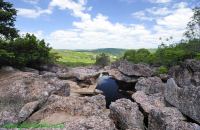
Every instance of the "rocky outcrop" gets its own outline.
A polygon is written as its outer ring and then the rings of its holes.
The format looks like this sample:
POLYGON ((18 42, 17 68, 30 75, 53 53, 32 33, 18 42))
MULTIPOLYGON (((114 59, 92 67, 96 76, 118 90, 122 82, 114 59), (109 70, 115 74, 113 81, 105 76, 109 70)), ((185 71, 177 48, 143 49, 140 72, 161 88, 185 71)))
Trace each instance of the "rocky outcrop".
POLYGON ((31 116, 28 120, 32 122, 39 122, 45 118, 48 117, 57 112, 64 112, 72 116, 87 116, 98 115, 102 113, 106 109, 105 105, 106 107, 105 97, 101 95, 99 95, 91 97, 75 97, 77 98, 71 97, 63 97, 55 95, 53 95, 49 97, 46 103, 43 108, 42 108, 31 116))
POLYGON ((168 102, 179 109, 182 113, 188 116, 199 123, 200 123, 200 99, 200 87, 194 86, 193 85, 189 86, 184 86, 183 88, 178 86, 172 78, 167 81, 167 87, 166 87, 164 95, 165 95, 165 98, 167 101, 168 102))
POLYGON ((19 121, 21 122, 27 119, 39 106, 40 102, 38 101, 33 101, 35 102, 30 102, 24 105, 20 111, 18 115, 19 121))
POLYGON ((111 103, 110 108, 110 116, 114 121, 116 125, 119 129, 125 130, 126 129, 130 129, 134 130, 137 129, 142 130, 144 129, 143 120, 144 118, 141 112, 140 112, 138 107, 136 103, 134 103, 131 101, 127 99, 120 99, 115 102, 111 103))
POLYGON ((105 97, 101 95, 99 95, 91 97, 75 97, 77 98, 71 97, 64 97, 53 95, 48 98, 48 99, 45 105, 38 111, 33 114, 28 120, 30 122, 37 122, 51 124, 57 124, 64 123, 65 128, 68 128, 69 130, 86 129, 95 129, 99 130, 103 129, 114 130, 115 126, 112 120, 108 117, 108 113, 106 111, 106 106, 105 97))
POLYGON ((142 77, 140 79, 139 77, 137 84, 136 82, 135 89, 138 91, 142 91, 146 93, 147 94, 162 93, 164 93, 165 85, 159 77, 150 77, 146 78, 142 77))
POLYGON ((119 68, 118 66, 119 71, 128 76, 144 77, 149 77, 153 75, 153 71, 146 65, 142 64, 133 64, 127 61, 121 61, 119 64, 119 68))
POLYGON ((0 72, 0 121, 0 125, 2 125, 6 123, 16 123, 25 119, 39 106, 45 102, 49 95, 53 94, 54 93, 63 88, 67 89, 66 90, 66 96, 70 95, 69 94, 69 87, 67 83, 56 78, 48 79, 50 78, 44 78, 41 76, 35 73, 27 72, 23 72, 13 69, 1 69, 0 72), (30 102, 36 102, 34 101, 38 102, 33 104, 30 102), (29 108, 29 110, 26 109, 29 108))
POLYGON ((185 122, 185 118, 184 117, 178 109, 171 107, 164 107, 166 108, 158 109, 152 109, 149 115, 148 130, 199 130, 200 128, 197 124, 185 122))
POLYGON ((162 93, 153 94, 151 95, 147 95, 142 91, 138 91, 132 95, 133 100, 140 105, 140 106, 145 113, 149 114, 152 109, 156 109, 159 108, 161 109, 166 106, 166 104, 164 100, 164 97, 162 93))
POLYGON ((181 87, 193 85, 196 86, 200 86, 200 61, 195 60, 191 59, 193 60, 187 60, 184 62, 179 66, 172 67, 169 71, 169 75, 173 78, 174 78, 178 86, 181 87))

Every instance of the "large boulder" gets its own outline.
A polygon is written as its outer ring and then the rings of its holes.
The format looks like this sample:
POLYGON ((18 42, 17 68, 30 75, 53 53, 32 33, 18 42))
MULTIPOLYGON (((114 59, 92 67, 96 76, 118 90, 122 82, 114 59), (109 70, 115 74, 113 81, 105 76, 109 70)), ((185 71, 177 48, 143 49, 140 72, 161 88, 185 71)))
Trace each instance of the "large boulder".
POLYGON ((176 66, 172 67, 169 71, 169 75, 173 78, 174 78, 178 86, 181 87, 193 85, 196 86, 200 86, 200 61, 196 60, 192 60, 194 59, 191 60, 187 60, 180 65, 181 66, 176 66))
POLYGON ((183 113, 199 123, 200 123, 200 99, 200 86, 192 86, 194 85, 180 87, 176 84, 173 78, 172 78, 167 81, 167 84, 164 95, 167 102, 168 102, 172 105, 176 107, 183 113))
POLYGON ((148 126, 148 130, 199 130, 200 128, 197 124, 191 123, 189 123, 184 120, 186 120, 185 118, 179 110, 178 112, 178 109, 171 107, 164 107, 166 108, 158 109, 152 109, 149 115, 148 126))
MULTIPOLYGON (((86 116, 86 117, 94 115, 101 115, 106 108, 105 96, 99 95, 91 97, 74 97, 68 96, 70 97, 64 97, 55 95, 51 95, 48 99, 47 101, 41 109, 33 114, 28 120, 28 121, 33 122, 40 122, 46 118, 56 113, 66 113, 66 115, 73 116, 86 116)), ((61 121, 60 123, 62 123, 61 121)))
POLYGON ((44 103, 48 97, 50 95, 54 93, 63 88, 65 88, 66 92, 66 96, 68 96, 70 90, 68 84, 56 78, 50 79, 43 78, 43 77, 35 73, 27 72, 23 72, 16 70, 1 69, 0 72, 0 121, 0 125, 2 125, 6 123, 17 123, 22 120, 28 118, 25 116, 28 116, 32 114, 32 113, 36 108, 44 103), (34 102, 37 101, 40 103, 31 104, 27 105, 30 107, 25 106, 25 104, 32 102, 34 102), (31 108, 28 110, 24 113, 24 112, 27 108, 31 108), (21 110, 21 114, 19 114, 20 112, 21 110))
POLYGON ((119 71, 128 76, 144 77, 149 77, 153 75, 153 71, 146 65, 142 64, 134 64, 127 61, 121 61, 119 64, 119 68, 118 66, 119 71))
POLYGON ((110 69, 112 68, 106 68, 108 69, 104 69, 103 72, 107 72, 111 77, 119 81, 121 81, 129 83, 136 83, 138 81, 138 77, 131 77, 127 76, 122 73, 117 69, 116 68, 110 69))
POLYGON ((139 77, 137 84, 136 82, 135 89, 138 91, 142 91, 146 93, 147 94, 162 93, 164 93, 165 85, 159 77, 150 77, 146 78, 142 77, 140 79, 139 77))
POLYGON ((104 129, 113 130, 115 129, 115 125, 112 120, 108 117, 109 113, 110 112, 106 110, 106 106, 105 97, 101 95, 99 95, 91 97, 63 97, 55 95, 53 95, 49 97, 47 101, 41 109, 33 114, 27 121, 30 122, 35 122, 49 124, 64 124, 65 129, 74 130, 82 129, 84 130, 89 129, 100 130, 104 129))
POLYGON ((164 97, 162 93, 153 94, 151 95, 147 95, 142 91, 138 91, 132 95, 133 100, 137 103, 138 103, 145 113, 149 114, 152 109, 155 109, 160 108, 160 109, 166 106, 166 104, 164 100, 164 97))
POLYGON ((114 121, 116 125, 118 128, 123 130, 127 129, 131 129, 136 130, 134 129, 139 129, 143 130, 144 129, 143 120, 144 119, 143 115, 139 110, 138 105, 127 99, 120 99, 115 102, 112 102, 110 106, 110 116, 114 121))

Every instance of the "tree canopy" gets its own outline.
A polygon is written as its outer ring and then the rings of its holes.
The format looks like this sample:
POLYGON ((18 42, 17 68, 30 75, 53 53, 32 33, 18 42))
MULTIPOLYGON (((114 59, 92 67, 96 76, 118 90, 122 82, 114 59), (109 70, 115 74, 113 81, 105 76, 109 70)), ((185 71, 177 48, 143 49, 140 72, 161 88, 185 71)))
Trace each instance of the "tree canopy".
POLYGON ((0 38, 5 38, 9 39, 14 38, 18 36, 18 30, 14 27, 15 25, 14 23, 16 19, 17 14, 17 10, 15 9, 11 3, 7 2, 3 1, 5 0, 0 0, 0 38))

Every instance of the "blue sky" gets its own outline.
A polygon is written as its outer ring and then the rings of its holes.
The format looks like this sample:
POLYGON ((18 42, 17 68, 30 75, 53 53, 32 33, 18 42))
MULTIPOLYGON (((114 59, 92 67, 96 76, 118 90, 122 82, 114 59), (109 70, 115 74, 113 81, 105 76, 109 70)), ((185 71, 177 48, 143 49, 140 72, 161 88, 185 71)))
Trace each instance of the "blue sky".
POLYGON ((18 11, 16 26, 21 32, 21 34, 27 33, 32 33, 48 42, 53 48, 60 49, 84 49, 107 48, 132 48, 136 49, 141 48, 156 48, 160 43, 159 39, 161 36, 163 40, 173 35, 172 41, 167 43, 167 44, 178 41, 181 39, 186 26, 192 15, 192 8, 200 5, 198 0, 5 0, 14 4, 14 6, 18 11))

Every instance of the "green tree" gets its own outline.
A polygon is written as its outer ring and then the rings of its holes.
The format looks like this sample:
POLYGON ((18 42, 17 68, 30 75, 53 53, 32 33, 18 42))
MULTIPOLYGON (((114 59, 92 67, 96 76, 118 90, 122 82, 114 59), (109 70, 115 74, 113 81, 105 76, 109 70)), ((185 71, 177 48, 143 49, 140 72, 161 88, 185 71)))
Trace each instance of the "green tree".
POLYGON ((98 65, 105 66, 110 64, 111 60, 110 61, 110 56, 104 53, 102 53, 96 56, 96 65, 98 65))
POLYGON ((44 40, 40 40, 35 37, 36 36, 29 34, 24 35, 26 36, 22 36, 14 39, 10 41, 1 40, 0 47, 0 64, 3 65, 11 65, 17 67, 24 67, 26 66, 36 68, 43 64, 50 63, 54 62, 57 58, 56 55, 50 53, 51 48, 44 40))
POLYGON ((134 61, 134 60, 136 57, 136 50, 128 50, 124 53, 123 58, 123 59, 127 59, 129 61, 134 61))
POLYGON ((15 26, 14 23, 15 22, 17 13, 16 9, 14 9, 12 4, 8 2, 3 1, 5 0, 0 0, 0 38, 3 38, 10 39, 14 38, 18 36, 18 32, 16 28, 13 26, 15 26))
POLYGON ((148 59, 151 53, 150 54, 149 50, 145 49, 139 49, 136 54, 136 62, 138 63, 142 62, 140 63, 148 63, 148 59))
POLYGON ((193 12, 192 20, 187 24, 187 29, 186 27, 187 31, 185 33, 186 38, 190 39, 188 40, 192 40, 196 39, 200 40, 200 7, 197 7, 193 9, 194 14, 193 12))

